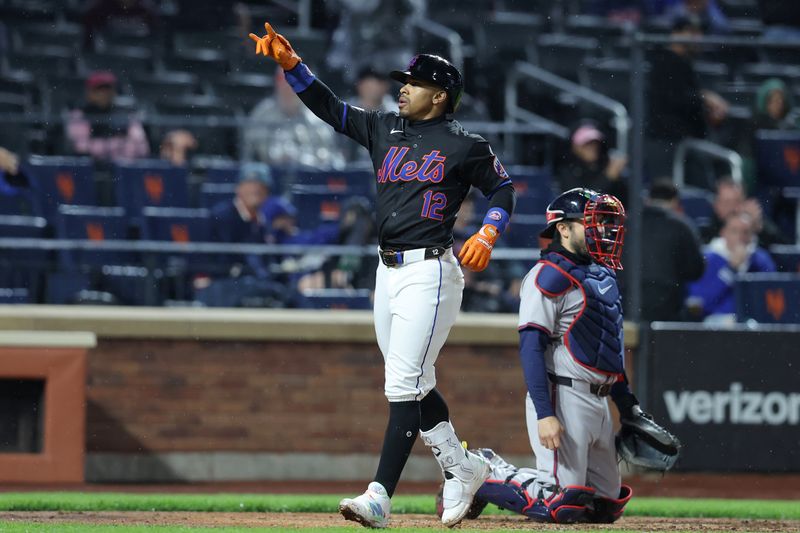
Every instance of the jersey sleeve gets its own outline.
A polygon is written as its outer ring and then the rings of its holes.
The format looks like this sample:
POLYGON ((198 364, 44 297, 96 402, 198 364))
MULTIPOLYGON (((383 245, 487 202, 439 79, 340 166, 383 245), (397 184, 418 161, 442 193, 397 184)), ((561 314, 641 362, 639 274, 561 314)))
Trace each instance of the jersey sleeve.
POLYGON ((551 337, 556 328, 556 320, 558 307, 561 300, 561 295, 547 295, 541 290, 536 282, 542 268, 541 264, 533 268, 523 280, 520 291, 520 304, 518 330, 522 331, 531 328, 539 329, 551 337))
POLYGON ((497 157, 493 152, 488 142, 480 137, 470 148, 462 164, 462 175, 465 182, 479 189, 486 197, 490 197, 502 187, 513 184, 510 177, 497 157))
POLYGON ((314 76, 305 64, 301 62, 294 69, 285 72, 286 79, 300 99, 315 115, 331 126, 338 132, 351 138, 363 146, 370 148, 371 140, 377 125, 380 120, 381 113, 376 111, 368 111, 348 104, 335 95, 332 90, 314 76))

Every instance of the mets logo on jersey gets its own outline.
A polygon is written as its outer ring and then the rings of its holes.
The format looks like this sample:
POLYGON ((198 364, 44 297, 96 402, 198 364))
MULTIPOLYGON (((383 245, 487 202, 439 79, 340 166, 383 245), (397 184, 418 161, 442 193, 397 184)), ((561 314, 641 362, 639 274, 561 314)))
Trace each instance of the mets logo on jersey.
POLYGON ((500 177, 508 179, 510 177, 497 157, 498 156, 494 156, 494 160, 493 165, 495 171, 500 177))
POLYGON ((440 155, 440 150, 434 150, 423 156, 421 162, 413 161, 402 162, 410 148, 393 146, 389 148, 377 175, 378 183, 394 182, 401 181, 406 182, 416 180, 421 182, 428 181, 439 184, 444 178, 446 156, 440 155))

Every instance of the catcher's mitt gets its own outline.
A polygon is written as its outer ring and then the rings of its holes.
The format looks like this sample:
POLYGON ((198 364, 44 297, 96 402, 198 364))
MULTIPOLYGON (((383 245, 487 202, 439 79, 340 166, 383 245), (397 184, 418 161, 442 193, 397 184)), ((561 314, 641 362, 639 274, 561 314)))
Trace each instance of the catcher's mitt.
POLYGON ((619 455, 622 459, 631 464, 656 471, 664 472, 672 468, 678 459, 681 447, 680 441, 668 431, 653 421, 652 416, 635 407, 631 417, 621 418, 621 428, 616 437, 616 448, 619 455))

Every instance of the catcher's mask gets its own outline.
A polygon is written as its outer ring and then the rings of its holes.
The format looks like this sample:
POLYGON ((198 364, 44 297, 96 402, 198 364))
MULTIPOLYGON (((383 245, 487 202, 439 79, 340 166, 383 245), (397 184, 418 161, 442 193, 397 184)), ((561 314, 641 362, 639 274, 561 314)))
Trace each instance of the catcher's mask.
POLYGON ((623 270, 621 259, 625 232, 624 223, 626 217, 624 207, 619 199, 609 194, 594 194, 588 200, 584 208, 583 219, 587 249, 592 258, 599 263, 609 268, 623 270))

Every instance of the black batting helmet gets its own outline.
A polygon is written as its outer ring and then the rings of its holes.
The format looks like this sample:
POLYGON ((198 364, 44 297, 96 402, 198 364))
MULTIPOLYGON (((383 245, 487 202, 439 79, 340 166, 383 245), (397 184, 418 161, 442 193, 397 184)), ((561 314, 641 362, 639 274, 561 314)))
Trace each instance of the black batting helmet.
POLYGON ((547 226, 539 235, 545 238, 553 238, 557 223, 566 220, 579 220, 583 225, 587 248, 590 256, 597 262, 610 268, 622 270, 621 258, 625 233, 624 222, 626 217, 624 206, 615 196, 583 188, 575 188, 561 194, 548 205, 546 212, 547 226))
POLYGON ((408 77, 430 82, 444 89, 448 95, 448 112, 452 114, 457 108, 462 96, 464 87, 462 75, 457 68, 448 61, 440 56, 429 54, 418 54, 413 57, 405 71, 390 71, 390 78, 405 84, 408 77))

